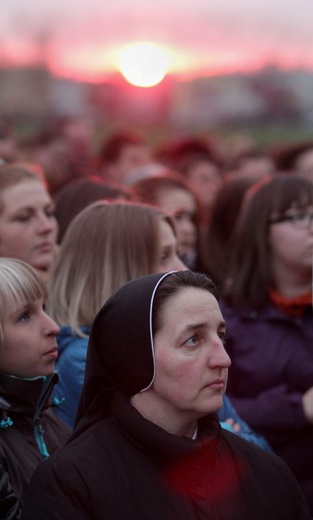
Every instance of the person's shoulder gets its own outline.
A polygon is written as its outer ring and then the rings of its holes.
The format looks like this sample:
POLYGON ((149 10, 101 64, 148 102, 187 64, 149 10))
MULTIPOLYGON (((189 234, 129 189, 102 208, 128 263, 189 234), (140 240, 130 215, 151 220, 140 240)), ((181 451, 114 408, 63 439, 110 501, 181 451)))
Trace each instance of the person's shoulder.
POLYGON ((82 331, 87 335, 85 337, 81 337, 73 334, 72 330, 69 326, 61 327, 60 332, 57 337, 57 340, 59 352, 59 358, 56 365, 58 365, 61 359, 63 360, 69 358, 74 359, 83 357, 85 360, 86 356, 90 330, 86 328, 82 331))
POLYGON ((227 430, 223 430, 223 442, 236 453, 238 454, 238 458, 243 460, 253 467, 256 472, 268 474, 271 472, 272 477, 276 474, 277 476, 285 474, 289 479, 292 478, 292 474, 289 468, 282 458, 270 451, 265 450, 259 446, 243 438, 236 434, 232 433, 227 430))
POLYGON ((115 432, 112 431, 115 430, 112 418, 109 415, 98 420, 80 433, 77 433, 81 425, 74 429, 68 441, 59 454, 63 459, 73 455, 79 457, 84 452, 91 451, 97 453, 100 445, 109 448, 111 439, 114 439, 115 432))
POLYGON ((59 334, 57 336, 58 344, 66 344, 64 345, 70 344, 74 342, 78 342, 79 343, 82 339, 84 343, 85 342, 88 341, 89 336, 90 332, 90 327, 80 327, 81 332, 85 335, 83 336, 79 336, 73 332, 72 328, 69 326, 62 326, 61 325, 59 334))
POLYGON ((110 453, 114 447, 114 434, 112 434, 112 421, 110 417, 102 419, 75 437, 75 430, 63 446, 52 453, 50 457, 39 466, 43 466, 42 471, 44 473, 56 472, 58 474, 62 474, 68 471, 80 472, 86 472, 87 468, 91 467, 95 470, 101 466, 105 465, 110 466, 110 453))

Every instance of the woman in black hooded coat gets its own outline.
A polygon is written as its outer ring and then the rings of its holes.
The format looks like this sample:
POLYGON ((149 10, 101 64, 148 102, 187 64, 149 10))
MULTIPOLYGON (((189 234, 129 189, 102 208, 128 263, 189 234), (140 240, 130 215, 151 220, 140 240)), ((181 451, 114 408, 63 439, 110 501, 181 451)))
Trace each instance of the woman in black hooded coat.
POLYGON ((214 285, 205 275, 185 271, 147 276, 130 282, 117 291, 106 303, 97 315, 91 330, 85 380, 74 432, 66 447, 40 465, 30 485, 23 516, 23 520, 209 520, 219 519, 228 520, 309 520, 311 516, 294 477, 283 461, 221 428, 215 412, 222 404, 230 362, 223 345, 225 326, 215 295, 214 285))

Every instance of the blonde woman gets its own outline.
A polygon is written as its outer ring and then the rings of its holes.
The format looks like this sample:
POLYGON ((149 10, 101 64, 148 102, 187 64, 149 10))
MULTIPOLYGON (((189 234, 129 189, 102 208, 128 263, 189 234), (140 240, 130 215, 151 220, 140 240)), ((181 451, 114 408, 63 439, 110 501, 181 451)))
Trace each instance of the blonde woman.
MULTIPOLYGON (((31 266, 19 260, 1 257, 0 262, 0 459, 6 473, 9 484, 18 499, 20 509, 22 507, 25 493, 32 475, 38 464, 66 442, 70 431, 63 422, 51 411, 52 401, 50 397, 54 386, 59 379, 55 371, 55 364, 58 354, 56 339, 60 327, 45 313, 44 306, 47 295, 46 286, 31 266)), ((3 510, 0 506, 0 517, 7 518, 1 514, 3 510)))
POLYGON ((171 218, 167 216, 158 208, 146 205, 129 203, 109 203, 102 201, 92 204, 77 215, 70 224, 65 234, 57 261, 52 271, 49 286, 49 298, 48 311, 50 315, 62 328, 58 337, 59 355, 57 366, 61 377, 60 384, 53 395, 64 402, 56 411, 69 425, 73 426, 85 371, 85 364, 88 340, 91 325, 97 313, 105 301, 120 287, 130 280, 147 274, 164 272, 173 270, 186 269, 176 253, 177 245, 174 228, 171 218))

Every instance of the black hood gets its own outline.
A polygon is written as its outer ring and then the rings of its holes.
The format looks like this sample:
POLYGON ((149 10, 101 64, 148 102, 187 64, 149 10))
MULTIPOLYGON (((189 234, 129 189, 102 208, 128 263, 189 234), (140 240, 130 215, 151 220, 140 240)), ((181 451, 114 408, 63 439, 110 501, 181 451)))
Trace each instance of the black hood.
POLYGON ((97 315, 92 326, 88 346, 85 377, 78 412, 76 418, 76 425, 88 414, 88 423, 93 422, 96 417, 108 415, 113 394, 117 391, 128 397, 146 389, 153 383, 155 373, 154 366, 154 354, 152 330, 152 311, 154 296, 157 288, 162 280, 171 273, 153 274, 136 279, 128 283, 115 292, 107 301, 97 315))

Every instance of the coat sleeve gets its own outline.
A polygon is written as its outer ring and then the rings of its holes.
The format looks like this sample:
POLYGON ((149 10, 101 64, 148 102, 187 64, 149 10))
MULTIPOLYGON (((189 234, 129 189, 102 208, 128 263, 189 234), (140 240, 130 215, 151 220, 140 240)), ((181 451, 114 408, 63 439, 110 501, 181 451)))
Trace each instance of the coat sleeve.
POLYGON ((20 519, 20 509, 18 500, 10 484, 8 476, 2 464, 0 464, 0 518, 3 520, 16 520, 20 519))
POLYGON ((308 425, 308 422, 304 415, 302 403, 302 395, 299 393, 290 393, 285 385, 281 385, 262 392, 257 396, 251 397, 240 397, 230 394, 229 396, 233 405, 244 419, 248 418, 251 427, 262 433, 271 442, 278 442, 286 439, 286 434, 290 435, 290 432, 296 432, 308 425))
POLYGON ((57 469, 52 461, 49 459, 40 464, 32 477, 26 496, 25 502, 23 507, 22 520, 91 520, 93 516, 92 511, 92 507, 84 480, 77 470, 74 465, 69 462, 59 459, 57 463, 57 469))

